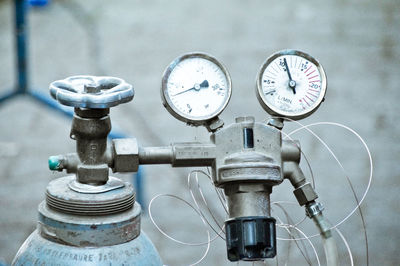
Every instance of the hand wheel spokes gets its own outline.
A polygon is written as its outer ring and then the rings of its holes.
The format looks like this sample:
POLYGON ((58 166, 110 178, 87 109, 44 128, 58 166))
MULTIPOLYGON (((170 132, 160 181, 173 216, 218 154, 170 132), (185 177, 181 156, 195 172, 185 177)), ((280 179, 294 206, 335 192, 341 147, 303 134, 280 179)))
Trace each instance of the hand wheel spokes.
POLYGON ((98 77, 94 76, 74 76, 61 80, 56 81, 50 84, 50 93, 52 97, 64 105, 83 108, 89 108, 100 109, 109 108, 116 105, 130 101, 134 95, 134 91, 132 86, 121 79, 113 77, 101 76, 98 77))

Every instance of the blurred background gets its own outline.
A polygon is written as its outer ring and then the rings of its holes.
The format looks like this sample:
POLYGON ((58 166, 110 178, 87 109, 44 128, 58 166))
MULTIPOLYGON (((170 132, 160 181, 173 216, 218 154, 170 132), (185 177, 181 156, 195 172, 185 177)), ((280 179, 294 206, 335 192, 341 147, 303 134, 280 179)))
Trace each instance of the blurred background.
MULTIPOLYGON (((374 177, 368 194, 361 206, 367 229, 370 265, 399 265, 398 255, 400 232, 398 228, 399 215, 400 153, 400 115, 400 3, 396 0, 377 1, 333 0, 326 1, 206 0, 201 1, 155 0, 148 1, 126 0, 111 1, 97 0, 54 0, 42 7, 29 7, 27 14, 29 89, 47 94, 49 82, 77 74, 108 75, 123 78, 134 86, 136 94, 132 102, 111 109, 112 124, 127 135, 136 137, 142 146, 158 146, 181 141, 208 141, 209 135, 205 128, 192 128, 175 119, 162 107, 159 90, 163 71, 173 59, 187 52, 202 51, 213 55, 227 67, 233 81, 233 93, 230 103, 221 116, 226 124, 231 124, 236 116, 252 115, 260 122, 269 116, 260 106, 255 95, 255 77, 260 67, 270 54, 286 48, 294 48, 307 52, 319 60, 324 67, 328 77, 328 90, 326 100, 315 114, 300 122, 307 124, 324 121, 341 123, 356 130, 370 147, 374 164, 374 177)), ((8 265, 25 239, 36 228, 37 206, 43 199, 47 183, 64 174, 49 172, 47 165, 47 156, 75 151, 74 143, 69 137, 71 120, 27 96, 22 95, 0 104, 0 264, 8 265)), ((147 213, 149 201, 157 194, 167 193, 190 199, 186 181, 190 169, 174 169, 168 166, 142 166, 144 204, 147 210, 142 219, 142 226, 154 243, 167 265, 188 265, 200 259, 206 247, 190 247, 177 244, 162 236, 152 224, 147 213)), ((325 214, 333 224, 340 223, 357 204, 343 172, 333 158, 317 139, 304 130, 292 136, 301 141, 302 148, 311 164, 315 178, 317 192, 326 209, 325 214)), ((312 128, 331 148, 342 163, 359 200, 367 189, 370 167, 367 153, 359 139, 344 129, 325 125, 312 128)), ((182 241, 201 242, 207 239, 205 229, 196 213, 179 201, 168 198, 159 198, 153 203, 152 212, 157 223, 168 233, 182 241)), ((0 95, 12 91, 16 86, 16 57, 13 1, 0 0, 0 95)), ((366 244, 361 218, 358 210, 339 227, 349 244, 356 265, 366 265, 366 244)), ((296 246, 285 241, 278 241, 278 259, 267 261, 266 265, 309 265, 296 246)), ((199 265, 237 265, 226 260, 225 241, 218 239, 213 242, 209 253, 199 265)), ((225 216, 213 189, 204 177, 199 177, 205 194, 213 210, 223 223, 225 216)), ((272 201, 295 201, 290 183, 286 181, 273 191, 272 201)), ((283 205, 295 221, 304 218, 304 210, 295 204, 283 205)), ((345 245, 336 234, 342 266, 351 264, 345 245)), ((317 232, 310 220, 300 226, 308 236, 317 232)), ((312 238, 321 262, 325 264, 322 246, 318 238, 312 238)), ((317 263, 311 247, 305 240, 303 249, 307 251, 313 266, 317 263)), ((297 128, 296 124, 286 123, 284 131, 288 133, 297 128)), ((278 237, 287 238, 285 231, 278 228, 278 237)), ((303 159, 302 167, 309 178, 310 174, 303 159)), ((132 175, 121 175, 124 179, 132 181, 132 175)), ((273 213, 284 218, 278 207, 273 213)))

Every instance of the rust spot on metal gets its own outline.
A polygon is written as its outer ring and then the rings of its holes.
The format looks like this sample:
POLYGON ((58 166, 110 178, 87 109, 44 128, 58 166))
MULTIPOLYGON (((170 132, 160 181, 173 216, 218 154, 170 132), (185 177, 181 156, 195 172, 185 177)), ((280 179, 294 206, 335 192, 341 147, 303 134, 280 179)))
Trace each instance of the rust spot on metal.
POLYGON ((70 231, 67 232, 68 236, 74 237, 78 237, 80 234, 76 232, 70 231))
POLYGON ((91 247, 98 246, 94 243, 92 243, 88 241, 80 241, 79 244, 80 247, 91 247))

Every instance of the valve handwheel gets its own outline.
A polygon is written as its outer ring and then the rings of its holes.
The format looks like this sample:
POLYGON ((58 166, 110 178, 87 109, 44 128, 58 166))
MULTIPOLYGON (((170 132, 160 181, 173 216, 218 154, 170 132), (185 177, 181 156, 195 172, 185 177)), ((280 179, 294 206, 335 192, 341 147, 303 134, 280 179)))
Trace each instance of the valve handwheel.
POLYGON ((104 76, 73 76, 62 80, 55 81, 50 84, 50 95, 59 102, 64 105, 82 108, 100 109, 104 109, 119 105, 120 104, 128 102, 134 98, 134 90, 132 86, 119 78, 104 76))

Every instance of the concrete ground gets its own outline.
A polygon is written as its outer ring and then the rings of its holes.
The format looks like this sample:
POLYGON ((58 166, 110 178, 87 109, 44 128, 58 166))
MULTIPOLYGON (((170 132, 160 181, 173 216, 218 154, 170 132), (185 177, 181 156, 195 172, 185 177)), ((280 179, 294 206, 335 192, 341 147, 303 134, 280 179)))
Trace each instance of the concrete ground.
MULTIPOLYGON (((398 228, 399 215, 400 155, 400 121, 398 100, 400 96, 400 4, 397 0, 377 1, 316 1, 238 1, 191 1, 154 1, 54 0, 46 8, 29 10, 29 64, 31 88, 47 94, 49 82, 78 74, 108 75, 120 77, 133 84, 137 93, 133 102, 111 109, 112 122, 128 135, 137 137, 142 146, 157 146, 182 141, 209 141, 206 129, 189 127, 175 119, 162 107, 159 92, 161 76, 166 66, 176 57, 189 51, 203 51, 213 55, 226 65, 233 82, 233 95, 230 103, 221 116, 226 124, 231 124, 236 116, 253 115, 260 122, 268 117, 257 102, 254 92, 256 74, 264 60, 275 51, 287 48, 303 50, 318 58, 325 68, 329 81, 326 101, 315 114, 301 122, 307 124, 323 121, 343 123, 357 131, 369 145, 374 163, 374 177, 368 194, 362 205, 368 236, 370 265, 399 265, 398 255, 400 232, 398 228)), ((0 105, 0 263, 9 264, 23 241, 35 228, 38 203, 43 200, 46 183, 62 174, 50 172, 47 168, 47 156, 74 151, 74 143, 69 138, 70 120, 24 95, 0 105)), ((325 213, 332 223, 338 223, 354 208, 356 202, 343 173, 323 145, 308 133, 303 131, 293 135, 302 142, 303 150, 310 160, 316 180, 316 188, 326 209, 325 213)), ((341 161, 360 199, 367 187, 370 167, 368 157, 360 141, 344 129, 325 125, 312 128, 328 143, 341 161)), ((192 210, 176 200, 163 198, 154 203, 153 214, 162 228, 182 241, 197 242, 207 240, 201 221, 192 210)), ((145 180, 145 193, 147 204, 156 194, 169 193, 188 199, 190 194, 186 187, 186 179, 189 169, 174 169, 168 166, 147 166, 143 168, 145 180)), ((0 6, 0 93, 5 93, 15 85, 13 23, 12 1, 2 0, 0 6)), ((206 247, 190 247, 178 245, 161 235, 150 222, 148 214, 143 216, 143 227, 159 250, 166 265, 188 265, 201 257, 206 247)), ((339 227, 349 244, 356 265, 366 265, 366 251, 360 216, 358 211, 339 227)), ((288 241, 278 241, 278 264, 308 265, 293 244, 288 256, 288 241)), ((200 265, 236 265, 227 261, 224 241, 219 239, 212 243, 209 254, 200 265)), ((290 184, 285 183, 274 189, 273 201, 294 201, 290 184)), ((203 180, 205 193, 217 215, 223 222, 224 215, 210 185, 203 180)), ((336 235, 342 265, 348 265, 350 261, 340 237, 336 235)), ((303 218, 305 212, 299 207, 289 204, 285 206, 295 220, 303 218)), ((323 265, 324 257, 320 241, 314 237, 313 241, 323 265)), ((301 228, 309 235, 317 232, 308 220, 301 228)), ((305 243, 305 247, 315 266, 317 262, 309 244, 305 243)), ((287 122, 284 132, 289 132, 298 126, 287 122)), ((276 216, 284 218, 278 207, 273 209, 276 216)), ((283 229, 278 229, 278 236, 287 237, 283 229)), ((130 180, 131 175, 123 175, 125 179, 130 180)), ((273 259, 267 265, 276 265, 273 259)))

